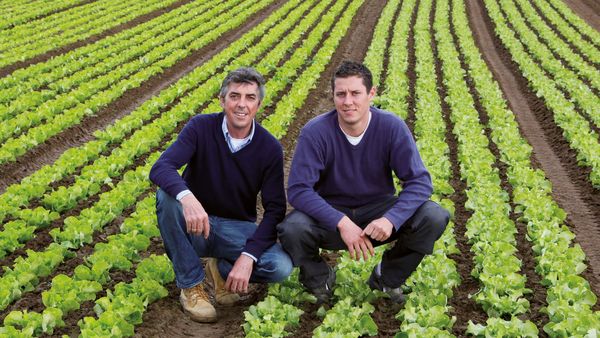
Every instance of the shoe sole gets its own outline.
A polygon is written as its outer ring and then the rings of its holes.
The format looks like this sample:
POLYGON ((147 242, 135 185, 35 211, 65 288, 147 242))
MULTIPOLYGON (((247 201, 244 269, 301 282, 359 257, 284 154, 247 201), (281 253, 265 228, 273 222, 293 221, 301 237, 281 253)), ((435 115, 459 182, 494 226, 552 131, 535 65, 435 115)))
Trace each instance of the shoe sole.
POLYGON ((196 322, 203 323, 212 323, 217 322, 218 319, 215 315, 214 319, 213 317, 205 318, 207 317, 199 317, 195 315, 191 312, 187 310, 184 309, 184 313, 186 313, 189 317, 191 319, 196 322))

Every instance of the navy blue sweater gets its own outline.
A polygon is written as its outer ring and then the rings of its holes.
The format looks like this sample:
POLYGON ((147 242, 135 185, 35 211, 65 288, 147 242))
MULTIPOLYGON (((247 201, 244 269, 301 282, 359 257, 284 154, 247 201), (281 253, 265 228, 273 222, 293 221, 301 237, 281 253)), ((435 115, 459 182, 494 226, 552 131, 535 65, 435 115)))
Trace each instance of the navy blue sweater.
POLYGON ((286 204, 283 180, 283 151, 278 141, 261 126, 257 123, 252 141, 242 149, 234 153, 230 151, 222 130, 223 113, 194 116, 185 126, 174 143, 162 154, 150 171, 150 179, 172 197, 188 188, 200 202, 208 214, 228 218, 256 222, 257 195, 260 191, 264 210, 263 218, 252 238, 248 240, 243 250, 257 258, 276 241, 276 226, 285 216, 286 204), (181 177, 176 170, 188 164, 181 177))
POLYGON ((394 195, 393 172, 403 182, 397 203, 384 215, 398 230, 431 195, 432 191, 431 178, 421 159, 411 133, 405 123, 399 118, 391 113, 371 107, 372 119, 360 143, 355 146, 350 143, 340 128, 336 110, 317 116, 306 124, 300 134, 291 167, 288 183, 288 202, 295 208, 309 215, 333 231, 344 215, 332 206, 354 208, 394 195))

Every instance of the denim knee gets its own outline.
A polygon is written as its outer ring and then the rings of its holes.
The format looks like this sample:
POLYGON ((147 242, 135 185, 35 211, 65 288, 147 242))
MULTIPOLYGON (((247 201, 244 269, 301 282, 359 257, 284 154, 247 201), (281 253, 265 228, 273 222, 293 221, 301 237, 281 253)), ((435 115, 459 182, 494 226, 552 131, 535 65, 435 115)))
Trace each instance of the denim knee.
POLYGON ((291 274, 293 267, 292 261, 287 254, 283 254, 278 256, 277 260, 273 262, 273 267, 272 280, 274 282, 280 282, 284 280, 291 274))

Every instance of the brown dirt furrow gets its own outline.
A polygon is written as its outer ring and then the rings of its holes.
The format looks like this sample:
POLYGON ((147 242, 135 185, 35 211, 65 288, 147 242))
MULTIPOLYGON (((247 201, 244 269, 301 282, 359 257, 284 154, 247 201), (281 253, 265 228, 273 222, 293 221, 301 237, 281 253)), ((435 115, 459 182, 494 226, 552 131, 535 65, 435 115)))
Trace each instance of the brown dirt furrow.
POLYGON ((512 62, 510 55, 493 33, 493 26, 482 4, 475 0, 467 0, 467 8, 471 27, 480 50, 485 60, 504 93, 510 108, 515 113, 522 134, 533 147, 533 162, 535 167, 542 169, 553 185, 553 198, 568 214, 567 223, 577 236, 576 240, 586 253, 589 267, 584 274, 597 295, 600 290, 600 250, 597 245, 600 239, 600 193, 592 188, 585 170, 577 166, 574 151, 570 150, 563 137, 561 131, 554 122, 552 114, 527 86, 527 81, 521 74, 516 64, 512 62))
MULTIPOLYGON (((219 321, 213 324, 201 324, 190 321, 182 311, 178 300, 179 292, 174 283, 167 286, 170 292, 169 296, 151 305, 144 316, 144 323, 136 329, 136 337, 164 336, 168 335, 172 337, 239 337, 244 335, 240 326, 244 320, 243 313, 250 305, 255 303, 264 297, 266 289, 261 287, 251 293, 248 299, 239 305, 227 308, 217 306, 219 321)), ((316 87, 310 94, 304 106, 298 110, 299 114, 289 127, 286 135, 281 141, 284 148, 286 182, 297 137, 302 126, 310 119, 333 108, 329 81, 335 67, 344 59, 362 60, 368 47, 376 21, 384 5, 381 1, 368 0, 359 10, 351 27, 348 34, 342 40, 316 87)), ((301 328, 293 333, 292 337, 310 337, 315 327, 319 325, 321 320, 313 315, 316 310, 307 305, 305 309, 308 313, 302 317, 301 328)), ((387 322, 395 325, 398 323, 392 323, 389 316, 385 316, 387 322)), ((378 323, 381 332, 384 324, 378 323)))
POLYGON ((598 31, 600 31, 600 3, 596 0, 563 0, 577 15, 583 19, 592 27, 598 31))
POLYGON ((63 54, 75 49, 100 40, 108 36, 114 35, 122 31, 136 26, 142 23, 146 22, 186 4, 194 0, 181 0, 170 5, 138 17, 130 21, 104 31, 103 32, 73 43, 57 48, 24 61, 20 61, 4 67, 0 67, 0 77, 4 77, 18 69, 27 67, 33 64, 44 62, 55 56, 63 54))
POLYGON ((407 74, 409 85, 409 90, 407 98, 407 117, 405 121, 408 127, 412 131, 414 131, 416 103, 416 85, 417 75, 415 71, 416 67, 415 42, 414 35, 414 28, 416 21, 418 9, 420 1, 416 0, 415 6, 411 18, 408 35, 407 47, 408 53, 407 57, 408 65, 406 74, 407 74))
POLYGON ((120 118, 127 115, 144 102, 181 78, 198 66, 206 61, 240 37, 252 27, 261 21, 282 4, 284 0, 278 0, 251 17, 241 26, 224 34, 216 41, 193 53, 162 73, 151 77, 139 87, 127 91, 118 99, 102 109, 94 116, 84 118, 80 124, 67 129, 38 146, 19 158, 17 162, 1 165, 0 170, 4 173, 0 179, 0 192, 4 191, 7 186, 17 182, 37 170, 44 165, 52 163, 68 148, 75 147, 93 139, 93 132, 102 128, 120 118))

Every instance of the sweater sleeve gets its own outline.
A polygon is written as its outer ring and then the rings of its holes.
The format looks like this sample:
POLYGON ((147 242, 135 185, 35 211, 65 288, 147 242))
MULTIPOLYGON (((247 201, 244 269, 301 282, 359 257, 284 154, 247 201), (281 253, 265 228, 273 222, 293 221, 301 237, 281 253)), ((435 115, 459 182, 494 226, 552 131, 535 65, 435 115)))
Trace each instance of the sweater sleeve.
POLYGON ((292 162, 288 182, 288 195, 289 203, 296 209, 312 217, 332 231, 337 231, 337 225, 344 215, 343 213, 335 209, 320 196, 315 189, 325 165, 325 151, 324 146, 315 140, 303 130, 300 135, 292 162))
POLYGON ((402 190, 399 194, 399 198, 393 207, 383 215, 394 225, 396 231, 414 214, 419 207, 429 199, 432 193, 433 189, 430 175, 423 163, 413 138, 407 126, 402 121, 396 131, 392 133, 390 161, 390 164, 395 174, 403 183, 402 190))
POLYGON ((245 248, 241 251, 247 252, 258 259, 264 251, 275 243, 277 238, 277 233, 276 226, 285 218, 286 202, 284 184, 283 161, 283 152, 281 147, 277 142, 278 148, 273 153, 275 154, 264 172, 263 181, 261 188, 261 198, 264 211, 262 220, 259 225, 253 236, 247 240, 245 248))
POLYGON ((198 134, 196 121, 193 119, 185 125, 185 126, 178 136, 177 140, 160 156, 151 169, 149 176, 150 180, 174 198, 182 191, 188 189, 186 183, 178 171, 183 165, 187 164, 194 155, 197 149, 197 140, 198 134))

